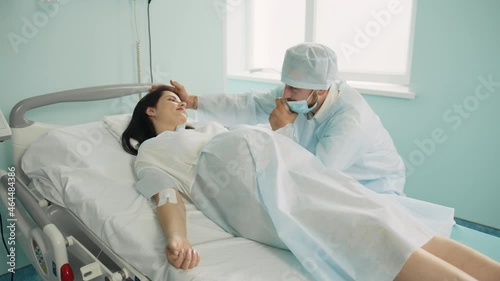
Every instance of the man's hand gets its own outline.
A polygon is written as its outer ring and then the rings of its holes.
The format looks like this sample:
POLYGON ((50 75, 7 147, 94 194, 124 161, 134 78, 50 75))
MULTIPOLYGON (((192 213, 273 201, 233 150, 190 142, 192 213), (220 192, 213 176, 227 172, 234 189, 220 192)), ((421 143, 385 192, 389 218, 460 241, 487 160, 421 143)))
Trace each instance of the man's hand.
POLYGON ((165 250, 167 258, 170 264, 177 268, 181 268, 185 270, 194 268, 198 265, 200 261, 200 257, 199 253, 192 248, 191 245, 187 239, 180 236, 174 235, 168 239, 168 242, 165 250))
POLYGON ((281 98, 277 98, 275 101, 276 106, 269 116, 269 121, 273 131, 277 130, 287 125, 288 124, 293 124, 298 115, 297 113, 291 112, 287 104, 285 99, 281 98))
POLYGON ((186 102, 186 108, 191 109, 196 109, 197 107, 197 96, 190 95, 187 91, 183 85, 173 80, 170 80, 171 85, 161 84, 154 84, 150 87, 148 91, 151 92, 157 90, 170 91, 176 94, 181 100, 181 101, 186 102))

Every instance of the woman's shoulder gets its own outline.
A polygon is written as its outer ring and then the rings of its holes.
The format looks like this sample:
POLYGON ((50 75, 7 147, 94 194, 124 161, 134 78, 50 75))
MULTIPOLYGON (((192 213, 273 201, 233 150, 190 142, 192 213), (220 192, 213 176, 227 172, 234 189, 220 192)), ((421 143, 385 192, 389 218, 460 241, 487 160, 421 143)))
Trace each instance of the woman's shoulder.
POLYGON ((158 146, 162 146, 162 142, 163 143, 168 140, 177 138, 179 134, 177 133, 179 132, 170 131, 166 131, 154 137, 148 139, 141 143, 139 147, 138 154, 142 153, 141 152, 141 151, 145 151, 153 149, 158 146))
POLYGON ((216 122, 208 122, 210 123, 199 124, 195 127, 195 131, 212 135, 215 135, 224 132, 228 131, 229 130, 220 123, 216 122))
POLYGON ((167 150, 182 150, 183 147, 187 147, 195 151, 198 147, 203 145, 216 135, 228 131, 222 124, 215 122, 209 122, 211 123, 199 124, 194 125, 194 129, 181 129, 174 131, 167 131, 145 141, 141 144, 138 151, 138 155, 152 153, 157 153, 161 150, 163 153, 167 150))
POLYGON ((144 151, 146 151, 150 149, 150 147, 154 147, 155 143, 157 142, 156 137, 155 137, 148 139, 141 143, 138 148, 138 156, 144 153, 144 151))

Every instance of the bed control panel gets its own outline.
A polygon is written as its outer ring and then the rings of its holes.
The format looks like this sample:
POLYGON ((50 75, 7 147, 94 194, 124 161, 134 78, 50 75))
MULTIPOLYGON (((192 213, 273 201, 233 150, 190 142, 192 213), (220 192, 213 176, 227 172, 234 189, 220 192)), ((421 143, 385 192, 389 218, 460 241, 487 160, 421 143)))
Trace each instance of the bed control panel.
POLYGON ((2 112, 0 110, 0 142, 4 141, 5 140, 10 139, 11 133, 10 127, 9 126, 2 112))
POLYGON ((46 276, 47 272, 47 268, 43 254, 41 249, 37 242, 33 239, 32 242, 33 249, 36 260, 38 263, 39 267, 43 272, 46 276))
POLYGON ((37 270, 41 277, 46 277, 48 274, 50 269, 49 268, 46 261, 46 257, 45 253, 47 253, 47 249, 44 242, 43 235, 42 231, 38 228, 34 228, 30 230, 31 247, 32 253, 35 260, 33 264, 37 270))

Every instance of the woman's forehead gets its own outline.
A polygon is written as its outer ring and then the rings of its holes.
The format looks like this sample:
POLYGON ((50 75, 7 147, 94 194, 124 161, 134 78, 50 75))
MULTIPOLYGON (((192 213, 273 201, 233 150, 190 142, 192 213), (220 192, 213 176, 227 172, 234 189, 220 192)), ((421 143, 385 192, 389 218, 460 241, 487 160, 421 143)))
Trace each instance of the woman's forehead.
POLYGON ((178 100, 180 100, 178 96, 174 93, 170 91, 163 91, 163 97, 174 97, 178 100))

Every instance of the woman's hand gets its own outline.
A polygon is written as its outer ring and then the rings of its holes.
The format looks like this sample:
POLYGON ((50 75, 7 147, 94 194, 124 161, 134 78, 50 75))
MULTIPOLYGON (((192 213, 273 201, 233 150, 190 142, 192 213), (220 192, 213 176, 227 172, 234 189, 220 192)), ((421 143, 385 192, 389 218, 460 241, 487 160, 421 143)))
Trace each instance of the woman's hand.
POLYGON ((187 103, 186 108, 195 109, 197 108, 197 97, 189 94, 183 85, 173 80, 169 80, 171 85, 161 84, 154 84, 149 88, 149 92, 151 92, 158 89, 161 89, 165 91, 170 91, 176 94, 181 100, 182 101, 187 103))
POLYGON ((200 257, 199 253, 192 248, 187 238, 177 235, 173 235, 168 239, 165 253, 166 251, 167 258, 170 264, 177 268, 181 268, 185 270, 194 268, 198 265, 200 261, 200 257))

